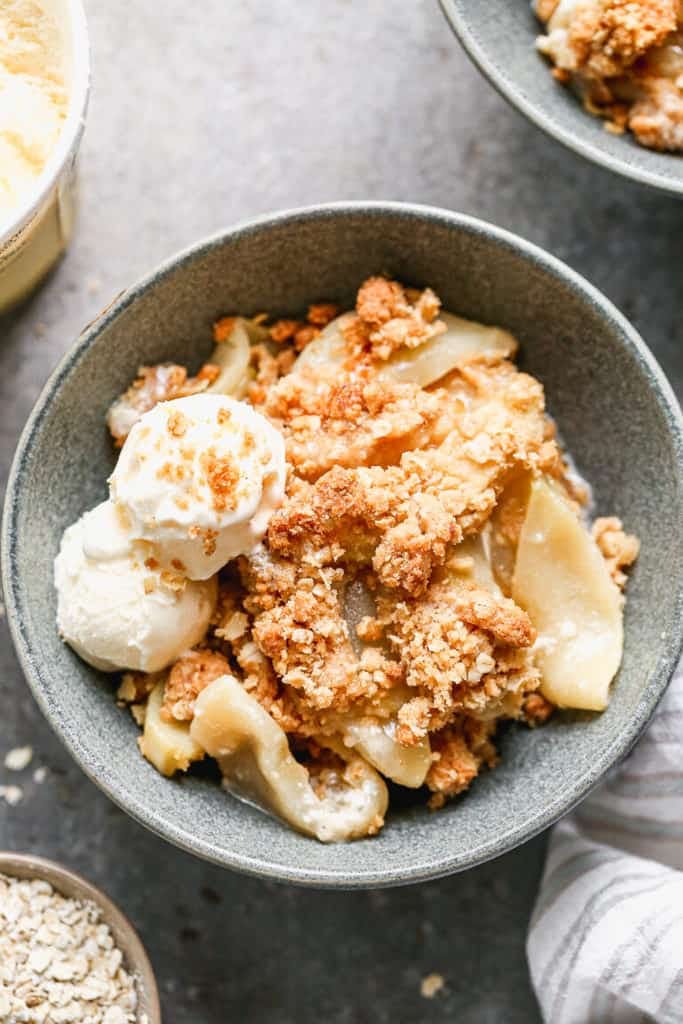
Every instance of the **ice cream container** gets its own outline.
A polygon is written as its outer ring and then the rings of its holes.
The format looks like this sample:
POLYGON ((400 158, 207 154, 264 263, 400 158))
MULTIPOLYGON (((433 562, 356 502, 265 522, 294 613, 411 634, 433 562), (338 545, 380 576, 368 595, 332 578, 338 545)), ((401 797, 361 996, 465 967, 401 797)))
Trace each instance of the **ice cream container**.
POLYGON ((89 91, 90 64, 86 19, 81 0, 40 0, 40 5, 55 21, 62 35, 65 80, 68 96, 67 116, 53 150, 28 197, 11 212, 9 221, 0 222, 0 313, 24 298, 47 273, 64 250, 72 234, 76 203, 76 159, 84 127, 89 91))

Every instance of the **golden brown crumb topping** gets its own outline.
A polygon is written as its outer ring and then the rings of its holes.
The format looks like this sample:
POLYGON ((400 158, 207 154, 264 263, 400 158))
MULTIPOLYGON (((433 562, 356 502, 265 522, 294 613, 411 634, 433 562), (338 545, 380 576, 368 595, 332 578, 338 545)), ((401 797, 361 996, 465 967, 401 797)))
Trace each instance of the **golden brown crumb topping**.
POLYGON ((377 359, 386 360, 396 350, 403 347, 414 348, 445 330, 445 324, 437 319, 441 304, 430 288, 420 292, 405 290, 398 282, 379 277, 372 277, 365 281, 358 293, 356 305, 356 314, 343 328, 343 332, 351 348, 359 352, 368 351, 377 359))
POLYGON ((217 652, 199 648, 188 653, 175 662, 166 680, 161 715, 166 721, 190 721, 194 714, 194 702, 205 687, 222 676, 231 672, 230 664, 224 656, 217 652))
POLYGON ((270 388, 262 408, 281 430, 286 442, 288 459, 301 477, 312 480, 336 466, 388 465, 396 462, 402 451, 419 447, 438 436, 439 420, 446 415, 446 401, 439 394, 426 392, 417 385, 378 380, 366 367, 356 371, 339 370, 333 367, 307 367, 296 373, 285 376, 270 388))
POLYGON ((213 448, 209 448, 200 458, 200 465, 206 477, 207 483, 212 493, 212 501, 214 509, 218 511, 233 511, 237 506, 238 501, 237 488, 240 481, 240 472, 239 467, 232 455, 218 456, 213 448))
POLYGON ((370 561, 384 585, 416 594, 425 589, 435 567, 444 563, 449 546, 480 528, 495 506, 496 500, 511 472, 518 467, 537 467, 544 437, 543 394, 540 384, 508 363, 471 365, 450 380, 451 430, 437 447, 404 451, 397 466, 330 469, 312 485, 292 487, 284 506, 272 516, 267 537, 271 550, 285 557, 326 564, 370 561))
POLYGON ((605 559, 614 582, 623 590, 627 577, 623 570, 633 564, 638 555, 640 545, 637 538, 624 532, 621 520, 616 517, 602 517, 595 520, 592 527, 593 536, 605 559))
POLYGON ((479 721, 460 715, 453 723, 432 736, 432 747, 434 762, 427 775, 426 784, 433 794, 429 805, 436 810, 445 803, 446 798, 454 796, 466 790, 484 765, 493 768, 497 762, 497 753, 491 738, 495 730, 495 723, 479 721))
POLYGON ((181 411, 176 409, 171 412, 167 421, 167 428, 169 433, 174 437, 179 438, 185 435, 188 425, 187 419, 181 411))

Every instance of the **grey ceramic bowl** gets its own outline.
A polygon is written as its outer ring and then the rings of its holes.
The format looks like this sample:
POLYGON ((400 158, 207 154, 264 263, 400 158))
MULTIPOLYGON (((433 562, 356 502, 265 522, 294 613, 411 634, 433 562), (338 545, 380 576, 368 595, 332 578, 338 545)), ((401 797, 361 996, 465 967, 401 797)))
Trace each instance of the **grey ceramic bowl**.
POLYGON ((56 862, 38 857, 6 851, 0 851, 0 873, 20 879, 38 879, 46 881, 58 892, 69 899, 88 900, 96 904, 101 911, 102 919, 109 927, 117 945, 123 954, 123 965, 135 979, 138 996, 138 1009, 140 1013, 146 1013, 150 1024, 161 1024, 161 1013, 157 987, 152 967, 142 944, 131 923, 103 892, 74 872, 56 862))
POLYGON ((683 155, 660 153, 641 147, 629 133, 619 136, 607 133, 602 120, 587 113, 572 93, 553 79, 548 61, 535 50, 535 39, 543 29, 531 6, 531 0, 487 0, 481 3, 470 0, 440 0, 444 14, 472 60, 502 95, 542 130, 586 158, 620 175, 670 193, 683 195, 683 155))
POLYGON ((37 702, 76 760, 107 794, 134 817, 179 846, 228 867, 302 883, 347 887, 397 884, 431 878, 466 868, 507 851, 544 828, 573 806, 633 744, 666 687, 680 648, 683 568, 683 461, 680 411, 665 378, 639 336, 609 302, 565 265, 519 238, 471 218, 434 209, 396 204, 358 203, 314 208, 269 217, 226 231, 177 256, 119 298, 79 339, 50 378, 21 437, 9 483, 3 533, 5 602, 17 650, 37 702), (385 829, 376 839, 325 847, 224 794, 213 776, 196 774, 169 782, 138 755, 134 723, 113 701, 113 681, 86 666, 56 637, 52 564, 63 528, 103 498, 114 455, 103 421, 107 408, 141 364, 171 359, 197 366, 210 352, 211 322, 228 312, 295 314, 316 298, 350 305, 363 277, 385 270, 414 285, 432 284, 450 310, 511 329, 522 340, 523 364, 545 383, 550 407, 581 470, 594 485, 598 511, 620 514, 644 544, 629 586, 624 660, 609 709, 602 715, 558 715, 548 726, 534 731, 514 726, 503 731, 501 766, 478 780, 469 793, 437 814, 427 811, 423 796, 395 801, 385 829))

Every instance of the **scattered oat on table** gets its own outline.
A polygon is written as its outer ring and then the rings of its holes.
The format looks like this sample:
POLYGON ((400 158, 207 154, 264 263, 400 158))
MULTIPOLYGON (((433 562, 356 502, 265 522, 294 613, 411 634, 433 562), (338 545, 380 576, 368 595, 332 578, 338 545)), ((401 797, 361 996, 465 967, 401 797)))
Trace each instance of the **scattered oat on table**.
POLYGON ((27 767, 31 761, 33 756, 32 746, 26 746, 13 748, 5 755, 4 762, 5 768, 12 771, 21 771, 27 767))
POLYGON ((40 767, 36 768, 33 774, 32 779, 35 784, 41 784, 44 782, 47 775, 47 769, 41 765, 40 767))
POLYGON ((431 973, 422 979, 420 987, 421 994, 424 998, 431 999, 435 997, 443 988, 445 984, 443 976, 437 973, 431 973))
POLYGON ((11 806, 15 806, 23 799, 23 791, 21 787, 14 785, 8 785, 6 786, 0 786, 0 799, 4 799, 7 804, 11 806))
POLYGON ((109 927, 102 922, 100 909, 93 902, 70 899, 58 894, 47 881, 17 879, 0 874, 0 1021, 23 1022, 30 1024, 149 1024, 146 1014, 137 1014, 137 992, 133 978, 122 965, 122 953, 116 946, 109 927))

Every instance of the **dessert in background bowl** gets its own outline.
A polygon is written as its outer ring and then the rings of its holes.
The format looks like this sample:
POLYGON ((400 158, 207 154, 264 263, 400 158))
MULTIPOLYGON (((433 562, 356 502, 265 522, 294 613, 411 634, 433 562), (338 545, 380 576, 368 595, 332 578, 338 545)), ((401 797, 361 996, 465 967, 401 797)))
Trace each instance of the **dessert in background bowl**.
POLYGON ((89 87, 89 61, 86 22, 80 0, 6 0, 0 8, 0 313, 22 299, 50 269, 70 240, 75 212, 75 162, 83 130, 89 87))
MULTIPOLYGON (((80 340, 49 382, 19 446, 7 496, 3 560, 8 618, 29 681, 40 704, 74 755, 104 790, 141 821, 187 849, 231 867, 315 885, 393 885, 459 870, 510 849, 574 805, 634 743, 666 685, 680 648, 683 490, 680 411, 652 357, 633 330, 603 297, 559 262, 512 235, 465 217, 421 207, 371 203, 327 206, 264 219, 222 234, 181 255, 120 299, 80 340), (397 603, 420 603, 431 556, 440 550, 429 535, 447 525, 465 527, 464 518, 438 515, 440 502, 456 497, 448 487, 417 520, 425 560, 402 557, 409 535, 351 487, 347 511, 357 523, 331 522, 327 500, 344 496, 319 482, 370 484, 403 465, 391 411, 354 414, 354 436, 336 426, 348 405, 327 400, 323 377, 343 389, 345 369, 333 361, 348 346, 337 337, 350 318, 326 325, 312 342, 313 324, 284 327, 318 300, 353 311, 359 286, 379 269, 419 290, 403 294, 413 327, 418 305, 433 336, 396 359, 392 349, 405 324, 371 331, 379 365, 401 376, 410 362, 421 382, 391 381, 391 389, 411 392, 410 410, 427 413, 444 398, 428 380, 454 320, 437 310, 429 289, 464 320, 469 340, 486 333, 512 355, 511 335, 519 341, 519 370, 494 353, 480 398, 502 386, 530 416, 532 450, 519 445, 518 427, 502 433, 524 462, 547 428, 538 403, 542 394, 581 475, 593 485, 593 518, 617 515, 642 544, 627 585, 623 656, 609 704, 602 713, 562 711, 536 729, 504 724, 495 736, 501 760, 494 771, 483 771, 464 796, 430 811, 426 792, 389 784, 390 810, 385 826, 368 841, 322 844, 221 791, 219 770, 208 756, 184 773, 201 749, 216 754, 229 778, 287 752, 286 727, 241 683, 250 659, 265 655, 281 680, 308 645, 307 613, 334 588, 338 570, 321 552, 351 538, 364 569, 386 539, 374 571, 384 589, 403 576, 416 590, 397 603), (228 514, 238 515, 226 557, 242 554, 218 575, 220 596, 202 650, 176 662, 174 651, 164 651, 156 682, 132 668, 119 691, 119 701, 144 706, 143 751, 159 771, 136 751, 140 726, 111 699, 119 681, 89 666, 58 639, 52 567, 63 533, 89 509, 121 498, 122 522, 126 545, 144 551, 150 597, 164 581, 199 586, 214 555, 228 514), (232 373, 235 388, 246 386, 252 409, 282 435, 291 469, 283 505, 274 491, 266 504, 268 523, 253 521, 268 485, 278 486, 277 464, 265 450, 242 482, 238 454, 260 447, 256 430, 233 417, 236 394, 215 397, 209 388, 232 373), (203 460, 183 441, 205 429, 210 404, 213 455, 203 460), (304 564, 316 577, 308 602, 299 586, 288 605, 288 577, 304 564), (179 513, 201 549, 175 550, 179 513), (245 336, 259 352, 249 372, 234 357, 245 336), (302 415, 290 423, 275 413, 287 390, 287 410, 300 401, 302 415), (228 763, 251 728, 251 762, 228 763), (107 418, 129 478, 122 492, 107 418), (316 554, 275 549, 314 538, 316 554), (295 387, 307 363, 306 379, 318 381, 316 395, 295 387), (150 481, 143 468, 154 464, 157 442, 166 453, 150 481), (290 565, 283 577, 269 575, 269 560, 290 565), (262 343, 264 310, 278 320, 262 343), (238 311, 245 319, 224 320, 225 311, 238 311), (175 746, 166 742, 165 727, 174 728, 175 746), (226 706, 233 736, 224 734, 226 706)), ((392 659, 420 663, 419 637, 407 620, 395 622, 392 659)), ((461 550, 447 570, 462 575, 458 622, 466 613, 477 558, 461 550)), ((294 664, 286 685, 311 700, 326 698, 321 683, 294 664)), ((555 496, 540 478, 528 528, 531 541, 555 496)), ((407 453, 417 466, 437 451, 416 422, 407 453)), ((348 738, 368 763, 381 757, 350 719, 348 738)), ((617 524, 602 522, 595 541, 616 556, 617 524)), ((345 754, 331 748, 330 764, 318 763, 325 791, 345 754)), ((373 614, 363 609, 364 591, 354 585, 353 628, 373 614)), ((530 593, 513 602, 545 631, 530 593)), ((377 649, 376 622, 365 621, 355 637, 377 649)), ((358 803, 340 795, 336 824, 358 812, 358 803)), ((369 311, 363 303, 356 338, 364 351, 369 311)), ((372 764, 362 789, 384 799, 372 764)), ((332 602, 329 617, 331 650, 340 634, 332 602)), ((95 654, 124 667, 119 646, 95 654)), ((97 563, 108 551, 91 540, 86 557, 97 563)), ((586 533, 562 497, 563 521, 586 533)), ((473 603, 482 611, 500 606, 490 592, 473 603)), ((425 764, 414 758, 410 781, 418 783, 425 764)), ((482 443, 465 449, 491 463, 482 443)), ((302 781, 286 769, 282 787, 302 781)), ((513 640, 531 639, 531 630, 519 628, 513 640)), ((457 412, 458 395, 445 409, 445 418, 457 412)), ((343 675, 348 647, 334 663, 343 675)), ((530 649, 522 644, 515 655, 524 663, 530 649)), ((470 537, 482 535, 474 515, 470 537)), ((588 546, 608 577, 593 541, 588 546)), ((494 503, 499 482, 485 496, 494 503)))
POLYGON ((629 129, 641 145, 660 151, 683 152, 683 7, 678 0, 536 0, 535 9, 547 30, 537 41, 538 48, 554 65, 553 77, 574 89, 588 112, 605 118, 607 128, 618 135, 629 129))
POLYGON ((439 0, 446 18, 472 60, 505 98, 544 132, 593 162, 627 178, 675 195, 683 195, 683 161, 680 156, 683 122, 681 12, 679 0, 499 0, 482 5, 463 0, 439 0))

